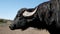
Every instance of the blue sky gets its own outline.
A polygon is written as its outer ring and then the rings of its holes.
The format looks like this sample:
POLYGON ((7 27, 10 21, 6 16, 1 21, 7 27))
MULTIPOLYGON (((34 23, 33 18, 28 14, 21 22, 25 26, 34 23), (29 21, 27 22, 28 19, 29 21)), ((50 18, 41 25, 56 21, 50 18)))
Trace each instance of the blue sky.
POLYGON ((24 8, 33 8, 41 3, 48 1, 50 0, 0 0, 0 18, 13 20, 15 17, 19 9, 24 8))

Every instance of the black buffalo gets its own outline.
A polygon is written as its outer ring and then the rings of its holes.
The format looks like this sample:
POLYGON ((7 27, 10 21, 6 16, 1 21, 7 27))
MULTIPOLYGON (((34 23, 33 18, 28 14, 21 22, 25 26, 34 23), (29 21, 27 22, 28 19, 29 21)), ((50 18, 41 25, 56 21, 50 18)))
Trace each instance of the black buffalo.
MULTIPOLYGON (((30 8, 31 9, 23 8, 19 10, 14 20, 14 23, 12 23, 9 27, 10 27, 11 30, 20 29, 24 30, 27 29, 28 27, 34 27, 34 28, 38 28, 38 29, 47 29, 50 32, 50 34, 60 34, 59 30, 60 31, 60 25, 59 22, 57 22, 57 17, 59 17, 59 16, 57 16, 57 12, 60 11, 58 10, 59 8, 57 8, 57 4, 59 5, 58 3, 55 3, 55 1, 48 1, 38 5, 39 5, 36 7, 35 8, 30 8), (56 6, 55 5, 56 5, 56 6)), ((59 14, 59 13, 58 14, 59 14)))

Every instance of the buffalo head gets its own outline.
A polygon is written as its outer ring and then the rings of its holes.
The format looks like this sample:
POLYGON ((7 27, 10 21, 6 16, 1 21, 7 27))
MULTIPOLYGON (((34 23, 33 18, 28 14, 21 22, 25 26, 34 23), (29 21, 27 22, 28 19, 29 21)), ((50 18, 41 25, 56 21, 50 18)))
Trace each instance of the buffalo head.
POLYGON ((22 29, 23 30, 29 27, 31 25, 29 24, 33 25, 30 23, 34 22, 38 22, 39 21, 38 18, 36 11, 37 11, 37 8, 33 9, 34 8, 29 9, 23 8, 19 10, 14 20, 14 24, 13 22, 9 27, 11 30, 18 29, 22 29))

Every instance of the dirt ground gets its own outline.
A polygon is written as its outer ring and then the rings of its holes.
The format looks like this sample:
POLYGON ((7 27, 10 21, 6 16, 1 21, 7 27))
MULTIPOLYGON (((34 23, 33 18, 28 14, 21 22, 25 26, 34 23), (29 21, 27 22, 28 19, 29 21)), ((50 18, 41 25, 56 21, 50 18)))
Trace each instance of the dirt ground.
POLYGON ((50 33, 46 30, 40 30, 33 28, 31 28, 31 27, 24 31, 19 30, 21 29, 17 30, 13 30, 13 31, 9 29, 8 25, 9 26, 8 24, 3 24, 1 25, 0 23, 0 34, 48 34, 50 33))

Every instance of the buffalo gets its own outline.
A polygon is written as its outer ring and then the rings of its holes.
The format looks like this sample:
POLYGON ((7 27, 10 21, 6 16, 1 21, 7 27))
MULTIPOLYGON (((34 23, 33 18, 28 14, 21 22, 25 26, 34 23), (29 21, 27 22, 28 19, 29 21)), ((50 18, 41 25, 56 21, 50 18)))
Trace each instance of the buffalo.
POLYGON ((19 10, 14 20, 14 22, 12 24, 11 23, 9 27, 11 30, 15 30, 15 29, 22 29, 22 30, 26 30, 27 28, 29 28, 29 27, 33 27, 38 29, 45 29, 48 30, 50 32, 50 34, 60 34, 59 30, 60 31, 60 24, 58 19, 59 19, 59 14, 60 12, 58 12, 59 11, 59 7, 58 6, 59 6, 59 2, 58 1, 56 2, 56 1, 52 1, 52 0, 51 1, 48 1, 38 5, 38 6, 35 7, 35 8, 29 8, 28 10, 27 8, 23 8, 19 10), (57 16, 58 13, 58 16, 57 16), (57 2, 58 2, 58 3, 57 2))

